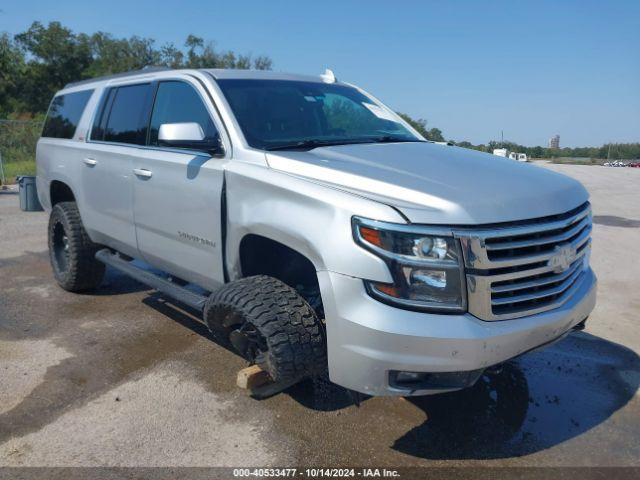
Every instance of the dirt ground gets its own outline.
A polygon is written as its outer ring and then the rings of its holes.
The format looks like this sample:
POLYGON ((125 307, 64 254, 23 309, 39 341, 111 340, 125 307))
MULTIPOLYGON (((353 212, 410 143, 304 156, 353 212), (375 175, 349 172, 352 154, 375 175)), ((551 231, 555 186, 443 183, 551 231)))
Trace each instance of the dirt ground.
POLYGON ((55 286, 48 261, 45 214, 20 212, 16 194, 0 193, 0 466, 410 466, 640 466, 640 404, 637 393, 640 380, 640 301, 638 296, 640 232, 640 169, 617 169, 594 166, 544 165, 582 180, 592 195, 594 222, 592 262, 599 278, 599 300, 584 332, 575 333, 545 350, 529 354, 507 365, 501 375, 483 378, 473 389, 446 395, 407 400, 400 398, 371 398, 356 407, 342 390, 318 383, 304 383, 267 400, 257 401, 235 387, 235 373, 246 364, 232 352, 215 342, 194 315, 173 305, 134 281, 110 270, 102 289, 92 294, 74 295, 55 286))

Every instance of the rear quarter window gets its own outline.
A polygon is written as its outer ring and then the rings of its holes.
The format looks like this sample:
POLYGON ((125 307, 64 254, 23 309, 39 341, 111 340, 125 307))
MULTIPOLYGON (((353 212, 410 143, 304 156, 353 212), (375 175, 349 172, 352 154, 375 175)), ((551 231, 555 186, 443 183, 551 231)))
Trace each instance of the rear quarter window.
POLYGON ((86 90, 78 92, 60 95, 54 97, 47 114, 42 134, 43 137, 69 139, 73 138, 75 132, 83 112, 94 90, 86 90))

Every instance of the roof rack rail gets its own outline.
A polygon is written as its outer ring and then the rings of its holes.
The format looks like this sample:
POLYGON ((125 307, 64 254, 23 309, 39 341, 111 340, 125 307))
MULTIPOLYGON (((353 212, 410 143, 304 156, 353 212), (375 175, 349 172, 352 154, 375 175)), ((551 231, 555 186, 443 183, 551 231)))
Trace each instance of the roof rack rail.
POLYGON ((139 74, 150 73, 162 71, 173 70, 173 69, 169 67, 159 66, 146 66, 141 69, 98 77, 77 81, 66 84, 64 88, 68 88, 99 81, 120 78, 131 76, 139 74))

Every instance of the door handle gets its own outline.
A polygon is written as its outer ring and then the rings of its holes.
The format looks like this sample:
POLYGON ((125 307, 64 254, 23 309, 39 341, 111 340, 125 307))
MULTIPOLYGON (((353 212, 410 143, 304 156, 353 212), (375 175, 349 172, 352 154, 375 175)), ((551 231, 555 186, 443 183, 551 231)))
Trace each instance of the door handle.
POLYGON ((141 177, 146 178, 150 178, 152 177, 152 173, 150 170, 146 169, 133 169, 133 173, 138 176, 141 177))
POLYGON ((92 167, 96 165, 97 165, 98 162, 94 159, 90 158, 84 158, 83 161, 86 165, 92 167))

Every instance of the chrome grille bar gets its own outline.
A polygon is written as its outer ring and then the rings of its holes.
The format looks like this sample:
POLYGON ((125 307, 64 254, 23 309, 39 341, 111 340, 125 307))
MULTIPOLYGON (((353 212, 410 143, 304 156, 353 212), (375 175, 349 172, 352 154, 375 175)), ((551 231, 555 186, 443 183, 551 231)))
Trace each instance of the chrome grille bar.
POLYGON ((556 308, 568 300, 579 284, 588 265, 590 252, 591 210, 588 202, 571 211, 553 217, 509 224, 497 225, 493 228, 469 229, 456 229, 453 234, 460 239, 466 270, 469 312, 484 320, 504 320, 533 314, 556 308))
MULTIPOLYGON (((511 283, 504 285, 495 285, 500 282, 494 282, 490 292, 497 293, 509 292, 543 286, 561 281, 569 277, 574 273, 582 266, 582 262, 580 260, 575 262, 569 270, 559 275, 553 275, 526 281, 523 282, 511 283)), ((531 272, 525 272, 528 274, 531 272)))
POLYGON ((573 226, 567 231, 561 234, 530 239, 514 241, 510 241, 497 243, 487 243, 486 247, 488 251, 497 250, 502 250, 551 244, 555 244, 572 239, 576 235, 586 228, 590 228, 590 218, 583 218, 577 225, 573 226))
POLYGON ((505 297, 495 298, 492 299, 492 305, 503 305, 523 302, 555 295, 563 292, 572 285, 578 275, 582 273, 582 271, 576 271, 571 275, 558 286, 541 290, 536 290, 532 293, 523 294, 505 297))

